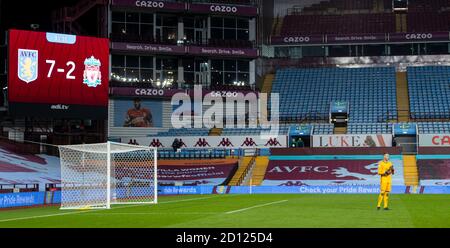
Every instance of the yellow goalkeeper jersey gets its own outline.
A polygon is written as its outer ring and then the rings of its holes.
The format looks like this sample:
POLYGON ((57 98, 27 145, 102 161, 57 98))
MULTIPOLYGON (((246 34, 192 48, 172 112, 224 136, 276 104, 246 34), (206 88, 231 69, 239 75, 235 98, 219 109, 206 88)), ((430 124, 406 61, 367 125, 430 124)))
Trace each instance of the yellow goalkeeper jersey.
POLYGON ((382 176, 381 177, 386 179, 390 179, 392 178, 392 174, 385 176, 383 175, 389 168, 393 166, 392 164, 393 163, 389 161, 385 162, 384 160, 382 161, 380 161, 378 167, 378 174, 382 176))

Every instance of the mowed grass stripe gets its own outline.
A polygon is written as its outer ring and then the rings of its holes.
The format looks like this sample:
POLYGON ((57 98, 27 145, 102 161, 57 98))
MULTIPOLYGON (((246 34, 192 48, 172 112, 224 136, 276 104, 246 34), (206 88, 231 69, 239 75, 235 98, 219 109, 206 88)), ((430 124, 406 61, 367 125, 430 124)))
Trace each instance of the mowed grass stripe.
MULTIPOLYGON (((37 215, 31 216, 21 217, 5 219, 0 219, 0 223, 2 222, 6 222, 23 220, 41 218, 54 217, 66 215, 80 214, 84 214, 99 211, 108 211, 107 209, 103 209, 79 210, 60 210, 57 207, 57 211, 68 211, 70 212, 57 213, 41 215, 37 215)), ((213 198, 218 196, 210 196, 206 197, 201 197, 184 199, 180 200, 162 201, 157 204, 165 204, 176 203, 201 200, 213 198)), ((140 207, 144 206, 141 204, 134 205, 130 204, 132 205, 115 206, 110 210, 114 210, 127 208, 140 207)), ((148 207, 150 205, 144 205, 148 207)), ((16 210, 19 211, 21 210, 16 210)), ((108 213, 103 213, 106 214, 108 213)))
MULTIPOLYGON (((396 194, 391 195, 390 205, 391 211, 376 210, 376 203, 377 195, 337 195, 309 194, 255 194, 251 195, 207 195, 203 197, 195 196, 169 196, 156 205, 135 205, 129 208, 122 208, 116 205, 112 210, 92 211, 77 211, 81 214, 74 214, 62 215, 45 218, 24 219, 19 221, 0 222, 0 227, 106 227, 173 227, 178 228, 195 227, 340 227, 450 227, 450 195, 418 195, 396 194), (225 213, 248 208, 248 211, 242 211, 231 214, 225 213)), ((25 209, 0 212, 0 218, 7 219, 25 217, 29 215, 44 215, 61 213, 56 206, 50 209, 25 209)))

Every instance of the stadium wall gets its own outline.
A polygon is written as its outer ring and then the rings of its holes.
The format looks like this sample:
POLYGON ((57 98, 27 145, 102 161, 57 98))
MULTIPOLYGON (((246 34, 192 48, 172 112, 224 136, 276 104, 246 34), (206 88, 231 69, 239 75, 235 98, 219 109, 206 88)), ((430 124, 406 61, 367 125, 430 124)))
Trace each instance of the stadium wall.
MULTIPOLYGON (((379 194, 379 186, 376 185, 372 186, 354 186, 346 185, 344 186, 296 186, 292 187, 274 186, 193 186, 170 186, 160 187, 158 191, 160 195, 171 195, 222 194, 379 194)), ((419 186, 415 187, 409 186, 392 186, 392 194, 450 194, 450 186, 419 186)))
MULTIPOLYGON (((268 186, 205 186, 162 186, 158 188, 158 194, 162 196, 167 195, 192 195, 215 194, 379 194, 379 186, 308 186, 290 187, 268 186)), ((40 206, 44 205, 61 204, 61 191, 53 192, 36 192, 16 193, 0 194, 0 209, 40 206)), ((392 194, 450 194, 450 186, 392 186, 392 194)))
POLYGON ((61 203, 61 191, 48 191, 46 192, 32 192, 14 193, 0 194, 0 208, 9 208, 24 207, 44 205, 58 204, 61 203))
POLYGON ((401 147, 325 147, 321 148, 278 148, 270 150, 271 155, 382 155, 387 152, 392 155, 400 155, 402 150, 401 147))

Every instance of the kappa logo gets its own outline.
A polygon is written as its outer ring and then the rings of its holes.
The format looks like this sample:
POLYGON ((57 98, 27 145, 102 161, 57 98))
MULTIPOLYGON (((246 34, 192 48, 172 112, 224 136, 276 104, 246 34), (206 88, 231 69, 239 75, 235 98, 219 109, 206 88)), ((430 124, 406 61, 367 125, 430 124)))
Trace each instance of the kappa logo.
POLYGON ((96 59, 94 56, 90 56, 92 57, 86 59, 84 63, 85 67, 85 69, 83 75, 83 83, 87 85, 89 87, 94 87, 94 88, 101 84, 101 72, 100 70, 101 64, 100 60, 96 59))
POLYGON ((18 78, 23 81, 27 83, 27 84, 36 80, 38 76, 38 51, 36 50, 22 49, 18 49, 18 78))

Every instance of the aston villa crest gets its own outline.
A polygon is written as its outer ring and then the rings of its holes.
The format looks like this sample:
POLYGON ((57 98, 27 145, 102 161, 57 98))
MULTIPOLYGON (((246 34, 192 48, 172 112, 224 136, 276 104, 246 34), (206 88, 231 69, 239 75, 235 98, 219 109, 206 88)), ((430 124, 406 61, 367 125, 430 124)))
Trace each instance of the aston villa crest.
POLYGON ((101 84, 101 72, 100 70, 101 64, 100 60, 96 59, 94 56, 90 56, 92 57, 86 59, 84 63, 85 67, 85 69, 83 75, 83 83, 87 85, 89 87, 96 87, 101 84))
POLYGON ((36 80, 38 76, 38 50, 18 49, 18 78, 23 81, 27 83, 29 83, 36 80))

